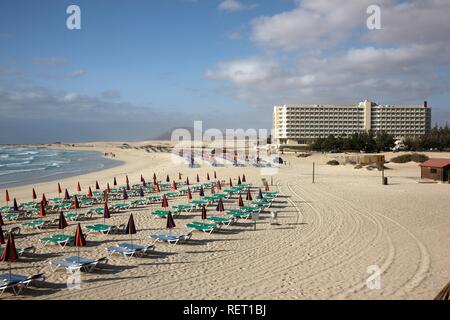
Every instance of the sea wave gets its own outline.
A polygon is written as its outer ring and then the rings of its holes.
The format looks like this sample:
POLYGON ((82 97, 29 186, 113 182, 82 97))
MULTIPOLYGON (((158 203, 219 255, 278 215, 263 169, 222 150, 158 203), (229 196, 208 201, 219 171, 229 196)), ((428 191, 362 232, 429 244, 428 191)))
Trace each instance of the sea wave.
POLYGON ((11 167, 24 166, 31 163, 31 161, 22 161, 24 162, 10 163, 5 164, 6 167, 11 167))
POLYGON ((41 171, 47 169, 44 167, 40 167, 42 168, 27 169, 9 170, 4 171, 0 171, 0 176, 5 175, 20 173, 26 172, 41 171))

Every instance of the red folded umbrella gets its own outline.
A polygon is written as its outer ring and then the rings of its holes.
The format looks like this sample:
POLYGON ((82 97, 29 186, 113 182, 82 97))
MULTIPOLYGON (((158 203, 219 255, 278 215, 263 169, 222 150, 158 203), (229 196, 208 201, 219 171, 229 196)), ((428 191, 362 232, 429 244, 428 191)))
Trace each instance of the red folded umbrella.
POLYGON ((167 175, 166 180, 166 182, 170 182, 170 178, 169 175, 167 175))
POLYGON ((61 194, 62 193, 62 189, 60 183, 58 183, 57 188, 58 194, 61 194))
POLYGON ((129 183, 127 183, 126 186, 126 190, 129 190, 127 191, 131 190, 129 183))
POLYGON ((15 245, 14 238, 12 233, 9 233, 9 236, 5 247, 3 251, 3 253, 0 259, 2 262, 9 261, 7 262, 12 262, 18 259, 19 258, 15 245))
POLYGON ((1 226, 3 225, 0 225, 0 245, 6 244, 5 243, 5 241, 3 231, 1 226))
POLYGON ((193 196, 192 198, 192 194, 190 188, 188 187, 187 195, 188 199, 188 200, 192 200, 193 196))
POLYGON ((233 186, 231 178, 229 180, 229 186, 232 187, 233 186))
POLYGON ((199 175, 197 173, 196 180, 198 184, 200 181, 199 175))
POLYGON ((126 176, 126 183, 128 186, 129 183, 129 179, 127 174, 126 176))
POLYGON ((147 185, 145 180, 144 178, 142 182, 143 186, 144 187, 148 186, 147 185))
POLYGON ((244 182, 246 182, 246 178, 244 173, 242 176, 242 182, 246 183, 244 182))
POLYGON ((190 185, 188 176, 186 179, 186 185, 190 186, 188 185, 190 185))
POLYGON ((63 199, 67 200, 70 200, 70 196, 67 189, 65 189, 65 198, 63 199))
POLYGON ((207 211, 205 205, 203 205, 201 211, 201 218, 202 220, 206 220, 207 218, 207 211))
POLYGON ((126 190, 124 187, 123 192, 123 199, 126 200, 128 199, 128 195, 126 190))
POLYGON ((114 176, 113 185, 116 186, 117 186, 117 181, 115 177, 114 176))
POLYGON ((247 189, 247 193, 246 198, 247 201, 252 201, 253 199, 251 194, 250 189, 247 189))
POLYGON ((215 170, 214 173, 214 179, 217 179, 217 175, 215 170))
POLYGON ((244 205, 243 200, 241 194, 239 194, 238 205, 239 207, 243 207, 244 205))
POLYGON ((95 186, 96 190, 100 190, 100 187, 98 181, 96 181, 96 185, 95 186))
POLYGON ((45 211, 45 207, 43 201, 40 202, 39 216, 41 217, 45 217, 46 213, 45 211))
POLYGON ((10 198, 8 190, 6 190, 6 202, 8 203, 10 200, 10 198))
POLYGON ((106 190, 109 194, 111 192, 109 183, 107 183, 107 187, 106 190))
POLYGON ((213 184, 211 187, 211 194, 215 194, 215 188, 213 184))
POLYGON ((156 183, 156 192, 159 193, 161 192, 160 188, 158 183, 156 183))
POLYGON ((1 211, 0 213, 0 227, 5 225, 3 219, 2 218, 1 211))
POLYGON ((177 186, 175 181, 173 181, 172 188, 173 190, 177 190, 177 186))
POLYGON ((94 196, 93 195, 91 187, 89 186, 88 192, 87 196, 90 198, 94 196))
POLYGON ((18 212, 16 211, 20 211, 19 210, 16 198, 14 198, 13 201, 13 211, 18 212))
POLYGON ((162 207, 166 209, 167 207, 168 209, 169 204, 168 206, 168 201, 165 193, 163 196, 162 205, 162 207))
POLYGON ((104 209, 103 216, 104 220, 107 219, 111 218, 110 217, 110 212, 107 204, 106 201, 104 205, 104 209))
POLYGON ((156 180, 157 178, 156 174, 154 172, 153 176, 153 180, 156 180))
POLYGON ((140 197, 144 197, 145 195, 142 187, 140 187, 140 189, 139 193, 140 197))
POLYGON ((106 204, 108 201, 108 192, 109 191, 105 190, 103 196, 104 196, 104 200, 106 204))
POLYGON ((236 184, 241 185, 242 184, 240 176, 238 178, 238 183, 236 184))
POLYGON ((78 223, 75 236, 75 246, 77 247, 77 251, 78 261, 79 263, 79 248, 82 247, 86 246, 86 240, 83 234, 81 227, 82 226, 78 223))
POLYGON ((265 185, 265 192, 269 192, 270 191, 269 186, 269 185, 267 182, 265 185))
POLYGON ((48 202, 44 193, 42 196, 42 202, 43 202, 45 206, 49 203, 48 202))
POLYGON ((259 199, 263 199, 263 196, 261 188, 259 188, 259 192, 257 198, 259 199))
POLYGON ((64 212, 60 212, 58 224, 58 229, 60 230, 64 230, 68 225, 68 224, 63 213, 64 212))
POLYGON ((74 197, 74 209, 79 209, 80 207, 78 199, 76 195, 74 197))
POLYGON ((81 192, 82 190, 81 191, 81 186, 79 182, 77 184, 77 192, 81 192))
POLYGON ((145 182, 144 181, 144 180, 142 173, 140 179, 141 183, 145 182))
POLYGON ((222 190, 221 182, 219 180, 217 183, 217 188, 219 192, 222 190))
POLYGON ((219 199, 218 204, 216 208, 217 211, 222 213, 223 212, 225 211, 223 201, 222 199, 219 199))
POLYGON ((182 180, 182 176, 180 172, 179 175, 179 180, 182 180))
POLYGON ((201 185, 200 188, 199 193, 200 197, 204 197, 205 195, 203 187, 203 185, 201 185))
POLYGON ((207 181, 210 181, 210 177, 208 172, 207 175, 207 181))
POLYGON ((32 194, 32 199, 35 200, 37 199, 37 196, 34 188, 33 187, 32 194))

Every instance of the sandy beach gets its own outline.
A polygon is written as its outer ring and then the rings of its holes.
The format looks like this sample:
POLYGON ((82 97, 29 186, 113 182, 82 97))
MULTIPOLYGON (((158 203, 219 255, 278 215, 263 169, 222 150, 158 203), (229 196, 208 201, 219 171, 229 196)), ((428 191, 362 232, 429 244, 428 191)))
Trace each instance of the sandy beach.
MULTIPOLYGON (((17 297, 6 291, 1 299, 264 299, 432 299, 450 279, 450 259, 449 184, 420 183, 420 169, 416 163, 398 164, 388 163, 385 173, 389 180, 389 186, 381 185, 381 173, 376 170, 356 169, 351 165, 330 166, 325 163, 338 155, 314 154, 307 158, 298 158, 292 155, 282 156, 289 162, 273 176, 271 191, 279 191, 280 195, 269 210, 277 212, 279 225, 271 225, 270 212, 262 213, 254 231, 254 222, 241 220, 210 235, 196 231, 188 242, 174 246, 157 242, 155 252, 145 257, 128 259, 118 255, 109 256, 108 264, 91 273, 82 273, 80 289, 67 289, 68 274, 64 271, 51 272, 49 261, 76 254, 77 249, 73 247, 41 246, 38 239, 58 232, 54 230, 23 230, 16 240, 16 247, 32 245, 37 248, 36 254, 13 262, 14 272, 29 275, 40 272, 45 272, 46 282, 38 287, 30 287, 23 295, 17 297), (371 290, 367 288, 368 267, 375 265, 381 269, 381 290, 371 290), (312 162, 316 162, 316 178, 312 184, 312 162)), ((39 200, 44 192, 48 199, 57 196, 57 182, 74 194, 79 181, 84 193, 98 181, 102 189, 116 177, 119 184, 124 184, 127 174, 131 184, 139 183, 141 174, 150 182, 154 171, 161 180, 167 175, 176 180, 179 172, 193 182, 197 173, 204 182, 208 172, 211 176, 216 170, 218 178, 227 181, 231 177, 236 184, 239 175, 245 174, 248 183, 252 183, 254 195, 265 177, 269 182, 271 177, 262 175, 260 169, 251 167, 235 168, 231 166, 214 168, 206 164, 197 169, 190 169, 184 164, 174 164, 169 153, 151 152, 138 148, 123 149, 121 142, 78 144, 70 150, 89 150, 115 154, 115 159, 124 162, 120 166, 76 177, 8 189, 10 194, 20 202, 31 201, 31 191, 34 186, 39 200)), ((150 211, 161 208, 159 204, 112 214, 107 224, 125 224, 132 212, 138 231, 132 240, 144 244, 154 243, 148 236, 165 229, 166 220, 152 217, 150 211)), ((88 245, 79 250, 83 257, 100 258, 107 255, 105 248, 119 242, 129 240, 129 235, 106 235, 90 233, 88 237, 88 245)), ((175 219, 177 232, 187 231, 185 225, 193 220, 199 220, 200 213, 184 213, 175 219)), ((91 224, 100 223, 104 220, 98 216, 88 221, 80 221, 82 227, 91 224)), ((237 208, 237 199, 233 198, 225 202, 225 209, 237 208)), ((170 205, 187 203, 188 199, 184 196, 170 200, 170 205)), ((77 222, 70 222, 66 234, 74 234, 77 222)), ((4 230, 22 223, 5 221, 4 230)), ((0 264, 0 273, 8 272, 8 264, 0 264)), ((432 157, 450 157, 450 155, 433 153, 432 157)), ((209 214, 215 214, 215 208, 209 207, 209 214)), ((4 189, 0 200, 4 205, 4 189)), ((138 147, 146 143, 129 144, 138 147)))

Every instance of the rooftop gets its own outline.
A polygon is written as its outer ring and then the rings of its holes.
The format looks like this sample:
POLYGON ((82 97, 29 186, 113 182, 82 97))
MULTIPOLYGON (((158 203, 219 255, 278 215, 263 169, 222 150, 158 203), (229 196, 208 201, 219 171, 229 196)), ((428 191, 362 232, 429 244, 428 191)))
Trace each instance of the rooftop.
POLYGON ((436 159, 430 159, 419 165, 422 167, 430 167, 439 168, 443 168, 450 165, 450 159, 448 159, 442 158, 438 159, 434 158, 436 159))

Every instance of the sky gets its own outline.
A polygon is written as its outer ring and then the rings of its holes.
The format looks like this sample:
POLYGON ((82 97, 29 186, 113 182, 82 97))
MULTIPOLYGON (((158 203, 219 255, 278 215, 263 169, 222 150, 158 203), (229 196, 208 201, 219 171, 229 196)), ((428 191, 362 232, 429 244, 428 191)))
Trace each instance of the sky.
POLYGON ((433 109, 432 123, 450 122, 450 18, 450 0, 348 0, 344 1, 324 0, 145 0, 120 1, 116 0, 1 0, 0 8, 0 143, 37 143, 112 140, 141 140, 155 137, 169 129, 177 127, 192 127, 194 120, 203 120, 203 128, 263 128, 270 129, 273 106, 289 103, 315 103, 355 104, 366 99, 383 104, 422 104, 425 99, 433 109), (77 4, 81 10, 81 30, 69 30, 66 25, 68 5, 77 4), (368 30, 366 23, 368 18, 367 7, 374 4, 380 7, 381 30, 368 30))

